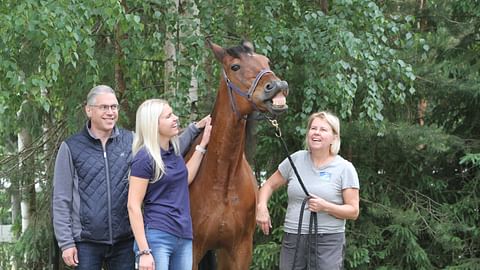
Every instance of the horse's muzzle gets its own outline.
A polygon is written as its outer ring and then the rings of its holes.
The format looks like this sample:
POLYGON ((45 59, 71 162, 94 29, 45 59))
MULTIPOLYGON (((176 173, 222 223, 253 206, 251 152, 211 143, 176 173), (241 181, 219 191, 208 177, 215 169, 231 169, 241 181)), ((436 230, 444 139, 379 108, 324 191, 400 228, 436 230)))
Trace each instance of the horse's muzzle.
POLYGON ((286 97, 288 96, 289 90, 288 84, 286 81, 282 81, 278 80, 279 81, 272 81, 266 84, 264 88, 263 95, 263 101, 266 106, 268 111, 273 114, 276 115, 280 114, 284 112, 288 109, 286 102, 286 97))
POLYGON ((264 93, 267 95, 270 95, 270 99, 271 98, 276 95, 279 91, 282 91, 285 97, 288 96, 289 90, 288 83, 285 81, 271 81, 265 85, 264 93))

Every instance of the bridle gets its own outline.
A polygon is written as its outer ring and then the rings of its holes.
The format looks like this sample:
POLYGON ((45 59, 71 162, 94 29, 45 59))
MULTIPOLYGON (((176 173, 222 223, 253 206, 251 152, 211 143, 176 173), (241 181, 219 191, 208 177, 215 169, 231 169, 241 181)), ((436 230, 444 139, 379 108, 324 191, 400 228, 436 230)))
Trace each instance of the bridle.
POLYGON ((235 112, 239 119, 246 119, 246 117, 242 116, 238 110, 237 107, 236 102, 233 96, 233 92, 234 92, 242 97, 246 98, 252 105, 256 111, 260 111, 256 105, 253 101, 253 95, 256 88, 259 82, 265 74, 270 73, 275 74, 269 69, 262 69, 256 76, 247 93, 244 93, 241 89, 231 82, 231 81, 227 76, 227 75, 224 69, 223 72, 223 76, 225 81, 227 85, 230 102, 233 111, 235 112))

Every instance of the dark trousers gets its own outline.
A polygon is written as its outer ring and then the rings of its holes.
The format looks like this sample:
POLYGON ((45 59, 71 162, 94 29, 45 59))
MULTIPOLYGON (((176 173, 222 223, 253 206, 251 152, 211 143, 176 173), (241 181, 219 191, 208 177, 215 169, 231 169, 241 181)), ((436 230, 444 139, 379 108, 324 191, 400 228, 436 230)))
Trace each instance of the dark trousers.
POLYGON ((135 256, 133 250, 133 239, 124 241, 111 245, 94 243, 84 242, 76 243, 78 255, 79 263, 75 270, 101 270, 103 265, 107 270, 133 270, 134 268, 135 256))
POLYGON ((300 235, 288 233, 284 233, 280 256, 280 270, 304 270, 308 269, 323 270, 339 270, 343 269, 343 263, 345 251, 345 233, 321 234, 317 234, 316 239, 317 245, 315 245, 315 235, 310 235, 310 242, 308 235, 300 235), (292 268, 294 262, 295 250, 297 250, 297 254, 295 260, 295 267, 292 268), (298 246, 296 246, 298 237, 301 237, 298 246), (307 263, 310 262, 310 268, 307 268, 307 263))

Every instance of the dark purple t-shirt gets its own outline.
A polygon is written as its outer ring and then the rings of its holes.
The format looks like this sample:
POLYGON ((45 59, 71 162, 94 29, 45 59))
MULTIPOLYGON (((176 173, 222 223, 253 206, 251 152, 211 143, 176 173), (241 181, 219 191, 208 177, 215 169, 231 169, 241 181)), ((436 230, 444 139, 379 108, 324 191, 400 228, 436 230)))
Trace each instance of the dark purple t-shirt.
MULTIPOLYGON (((155 229, 170 233, 178 237, 189 239, 193 239, 188 186, 188 172, 182 155, 177 156, 173 150, 173 146, 167 151, 161 150, 161 154, 165 169, 165 174, 157 182, 148 184, 147 190, 144 199, 144 211, 143 216, 145 226, 155 229)), ((131 176, 149 179, 154 178, 154 163, 152 158, 144 147, 134 156, 131 167, 131 176)))

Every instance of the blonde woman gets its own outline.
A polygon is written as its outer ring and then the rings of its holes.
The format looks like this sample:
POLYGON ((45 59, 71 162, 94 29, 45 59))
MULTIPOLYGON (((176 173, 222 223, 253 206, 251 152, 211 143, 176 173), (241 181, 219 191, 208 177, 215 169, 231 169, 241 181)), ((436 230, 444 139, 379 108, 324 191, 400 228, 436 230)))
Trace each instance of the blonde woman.
POLYGON ((146 101, 138 108, 136 118, 136 130, 132 149, 134 156, 131 167, 129 192, 128 197, 128 209, 130 221, 135 239, 136 264, 138 269, 165 269, 192 270, 192 223, 190 213, 188 186, 194 179, 209 141, 211 129, 210 118, 208 118, 200 144, 196 146, 196 151, 186 165, 180 153, 178 140, 179 126, 178 118, 165 100, 157 99, 151 99, 146 101))
POLYGON ((319 112, 311 115, 308 120, 307 133, 305 138, 306 150, 298 151, 292 155, 292 159, 306 188, 311 196, 304 210, 301 206, 306 196, 287 158, 278 166, 278 170, 268 179, 259 191, 256 219, 258 225, 265 234, 269 234, 271 223, 267 203, 273 192, 282 186, 287 184, 288 203, 284 226, 284 233, 280 256, 280 270, 303 269, 332 270, 343 269, 343 264, 345 248, 345 219, 356 219, 359 214, 359 181, 357 173, 353 165, 338 154, 340 147, 340 126, 339 119, 334 115, 328 112, 319 112), (310 212, 316 212, 318 218, 317 235, 309 235, 310 212), (304 211, 303 220, 299 221, 300 211, 304 211), (310 266, 306 265, 310 262, 310 266))

